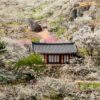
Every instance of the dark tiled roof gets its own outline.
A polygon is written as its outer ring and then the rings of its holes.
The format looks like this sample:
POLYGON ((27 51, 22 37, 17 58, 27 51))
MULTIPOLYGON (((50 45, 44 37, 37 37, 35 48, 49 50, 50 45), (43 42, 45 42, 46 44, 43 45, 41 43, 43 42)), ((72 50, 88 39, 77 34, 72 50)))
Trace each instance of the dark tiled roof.
POLYGON ((75 45, 73 44, 75 43, 35 43, 33 42, 32 44, 33 52, 37 53, 46 54, 46 53, 53 54, 66 54, 73 53, 77 53, 77 49, 75 45))

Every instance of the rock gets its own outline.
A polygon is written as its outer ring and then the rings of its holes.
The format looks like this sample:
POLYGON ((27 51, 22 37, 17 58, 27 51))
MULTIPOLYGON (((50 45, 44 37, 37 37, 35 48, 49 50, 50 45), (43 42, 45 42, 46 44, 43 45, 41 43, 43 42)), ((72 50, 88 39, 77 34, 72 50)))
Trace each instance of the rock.
POLYGON ((40 25, 32 20, 33 19, 29 19, 29 26, 31 31, 36 32, 41 32, 42 30, 42 29, 41 25, 40 25))
POLYGON ((77 16, 77 9, 75 9, 71 11, 71 20, 73 21, 77 16))
POLYGON ((75 9, 72 9, 70 16, 71 16, 72 21, 78 17, 82 17, 84 13, 84 11, 88 11, 90 7, 89 5, 85 6, 82 6, 82 8, 79 4, 75 4, 73 8, 75 9))

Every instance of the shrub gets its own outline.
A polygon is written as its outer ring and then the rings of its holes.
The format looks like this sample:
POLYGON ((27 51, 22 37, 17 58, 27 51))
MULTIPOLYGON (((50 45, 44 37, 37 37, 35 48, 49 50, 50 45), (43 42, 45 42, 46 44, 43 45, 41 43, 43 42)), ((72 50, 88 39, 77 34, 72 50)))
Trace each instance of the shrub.
POLYGON ((80 48, 78 49, 79 55, 83 56, 87 56, 88 54, 86 49, 84 48, 80 48))
POLYGON ((32 38, 32 42, 39 42, 41 40, 38 38, 32 38))
POLYGON ((100 66, 100 56, 99 55, 95 57, 93 57, 94 61, 94 63, 96 66, 100 66))
POLYGON ((42 59, 42 57, 40 55, 36 54, 32 54, 28 56, 21 59, 18 59, 20 60, 16 63, 15 67, 16 66, 18 70, 20 67, 25 67, 26 66, 31 67, 34 71, 38 73, 44 70, 44 65, 42 59))
POLYGON ((34 65, 39 65, 43 64, 43 62, 41 56, 37 54, 32 54, 19 60, 16 64, 17 67, 26 66, 30 66, 30 67, 34 65))
POLYGON ((1 41, 0 44, 0 49, 5 49, 6 45, 5 43, 1 41))
POLYGON ((0 41, 0 55, 4 53, 5 53, 6 49, 5 50, 6 46, 6 44, 7 43, 0 41))
POLYGON ((93 90, 100 89, 100 83, 98 82, 93 82, 89 83, 83 82, 84 83, 80 83, 80 89, 83 90, 89 90, 87 89, 93 90))
POLYGON ((57 29, 57 35, 58 37, 62 35, 63 33, 64 35, 65 29, 66 28, 61 27, 63 28, 59 27, 57 29))

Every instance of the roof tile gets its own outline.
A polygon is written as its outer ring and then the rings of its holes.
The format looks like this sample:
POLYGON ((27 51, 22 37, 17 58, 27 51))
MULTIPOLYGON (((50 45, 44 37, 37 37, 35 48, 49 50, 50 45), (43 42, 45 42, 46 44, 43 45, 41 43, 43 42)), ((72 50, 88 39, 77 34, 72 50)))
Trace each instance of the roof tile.
POLYGON ((33 49, 33 52, 37 53, 46 54, 46 53, 51 54, 64 54, 73 53, 77 53, 77 49, 75 45, 73 44, 75 43, 34 43, 33 41, 32 45, 33 49))

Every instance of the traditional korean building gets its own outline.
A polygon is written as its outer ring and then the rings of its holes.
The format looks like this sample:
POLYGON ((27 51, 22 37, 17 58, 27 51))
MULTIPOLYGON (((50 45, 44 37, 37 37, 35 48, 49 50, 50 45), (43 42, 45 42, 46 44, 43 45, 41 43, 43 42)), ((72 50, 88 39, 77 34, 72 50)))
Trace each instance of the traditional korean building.
POLYGON ((34 53, 37 53, 42 55, 43 57, 43 61, 44 59, 45 64, 69 64, 70 62, 70 60, 73 56, 74 58, 77 53, 77 49, 74 43, 34 43, 33 41, 32 45, 32 49, 34 53))

